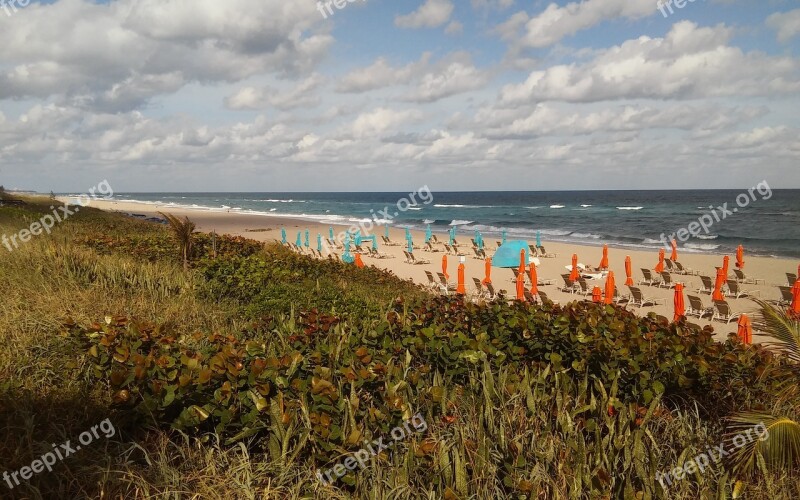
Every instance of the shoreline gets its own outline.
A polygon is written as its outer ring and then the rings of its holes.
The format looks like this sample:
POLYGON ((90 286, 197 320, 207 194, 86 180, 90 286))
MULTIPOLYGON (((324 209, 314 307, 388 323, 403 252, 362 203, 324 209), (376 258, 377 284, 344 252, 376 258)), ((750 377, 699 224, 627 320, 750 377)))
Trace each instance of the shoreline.
MULTIPOLYGON (((269 216, 223 211, 213 211, 180 207, 108 200, 92 200, 90 206, 103 210, 121 213, 138 213, 147 216, 159 216, 158 211, 169 212, 179 217, 187 216, 196 223, 198 231, 241 236, 264 242, 281 241, 281 227, 287 230, 287 242, 295 242, 298 232, 309 231, 311 248, 316 249, 316 234, 320 233, 324 240, 328 235, 330 226, 336 235, 353 224, 328 224, 281 216, 269 216)), ((609 269, 615 272, 617 287, 622 295, 628 294, 624 264, 625 256, 631 256, 633 263, 633 279, 645 296, 659 299, 663 304, 650 307, 627 307, 641 316, 653 312, 671 320, 674 314, 672 289, 638 284, 642 277, 642 268, 651 269, 658 263, 658 252, 616 248, 609 245, 609 269)), ((601 243, 597 246, 549 241, 543 236, 542 244, 549 252, 558 254, 556 258, 541 258, 537 268, 540 279, 550 279, 555 284, 539 287, 550 299, 562 303, 586 299, 582 295, 559 291, 563 283, 562 274, 567 273, 573 252, 579 255, 579 262, 593 266, 598 265, 602 255, 601 243)), ((400 277, 427 286, 428 280, 425 271, 442 272, 442 252, 415 251, 416 258, 431 261, 424 265, 407 264, 404 255, 405 229, 389 226, 390 240, 404 245, 388 247, 379 242, 379 251, 394 256, 388 260, 364 256, 363 262, 392 272, 400 277)), ((786 258, 748 255, 745 248, 745 275, 765 280, 767 284, 741 285, 743 289, 758 293, 762 299, 775 300, 781 296, 777 287, 787 285, 785 273, 796 273, 799 262, 786 258)), ((722 266, 723 254, 685 253, 679 250, 679 263, 714 279, 716 266, 722 266)), ((465 253, 466 286, 470 294, 474 289, 473 278, 484 279, 484 261, 476 259, 469 245, 465 244, 475 235, 461 231, 456 239, 461 241, 460 253, 465 253)), ((685 286, 684 296, 692 295, 700 297, 705 308, 712 305, 710 294, 697 293, 702 281, 698 276, 672 274, 673 279, 685 286)), ((718 321, 711 322, 706 315, 702 320, 692 316, 689 321, 701 326, 712 325, 719 341, 738 328, 735 320, 728 324, 718 321)), ((496 289, 514 293, 513 273, 505 269, 492 268, 492 279, 496 289)), ((734 312, 752 315, 758 305, 750 299, 725 297, 734 312)), ((448 271, 451 281, 455 279, 459 257, 448 254, 448 271)), ((411 230, 415 245, 423 246, 424 231, 411 230)), ((495 238, 485 237, 487 254, 491 255, 496 247, 495 238)), ((590 280, 589 287, 599 286, 603 289, 604 281, 590 280)), ((377 226, 373 233, 380 238, 384 233, 383 226, 377 226)), ((730 258, 730 274, 733 274, 735 256, 728 254, 730 258)), ((755 332, 754 342, 759 341, 755 332)))

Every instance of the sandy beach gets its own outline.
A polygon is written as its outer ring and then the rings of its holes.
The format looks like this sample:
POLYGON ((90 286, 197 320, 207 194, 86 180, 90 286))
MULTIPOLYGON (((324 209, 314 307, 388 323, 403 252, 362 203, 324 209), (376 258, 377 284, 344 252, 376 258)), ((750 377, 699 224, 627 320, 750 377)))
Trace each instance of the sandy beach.
MULTIPOLYGON (((196 210, 140 203, 93 200, 90 206, 109 211, 157 216, 161 210, 180 216, 187 216, 196 223, 199 231, 242 236, 263 242, 280 241, 282 228, 286 229, 287 241, 294 242, 299 231, 309 230, 312 249, 316 247, 316 234, 328 235, 330 226, 303 220, 219 211, 196 210)), ((602 256, 602 247, 559 243, 542 240, 549 254, 557 254, 556 258, 541 258, 537 268, 539 280, 552 280, 553 284, 539 287, 549 298, 562 304, 576 300, 591 300, 591 296, 562 292, 563 282, 561 275, 566 273, 573 254, 577 254, 580 263, 590 266, 598 266, 602 256)), ((641 268, 653 269, 658 262, 658 252, 613 248, 609 249, 609 267, 614 273, 620 294, 627 295, 624 264, 626 256, 631 256, 633 267, 633 278, 645 297, 657 299, 663 304, 641 307, 627 306, 638 314, 654 313, 671 319, 674 314, 673 303, 674 291, 668 288, 638 284, 643 277, 641 268)), ((441 272, 444 247, 440 244, 434 247, 441 252, 415 250, 417 260, 428 260, 431 264, 415 265, 407 263, 403 253, 405 249, 405 229, 393 227, 389 230, 391 241, 403 244, 399 246, 378 245, 380 252, 395 257, 386 259, 363 256, 364 263, 388 270, 403 278, 425 285, 429 282, 424 271, 441 272)), ((759 284, 740 285, 741 289, 753 292, 756 296, 769 300, 777 300, 780 296, 779 286, 787 285, 786 273, 796 273, 798 263, 788 259, 749 256, 745 253, 745 273, 748 278, 759 278, 759 284)), ((457 239, 461 245, 459 252, 465 254, 466 285, 468 293, 474 292, 473 278, 484 278, 484 261, 476 258, 471 248, 470 238, 475 236, 462 231, 457 239)), ((722 265, 724 255, 719 255, 679 252, 679 263, 714 279, 717 267, 722 265)), ((700 297, 705 308, 713 305, 710 294, 698 292, 702 284, 699 276, 672 274, 673 281, 684 284, 685 294, 700 297)), ((701 319, 693 316, 690 321, 701 326, 712 325, 720 341, 736 330, 736 322, 711 321, 708 315, 701 319)), ((512 297, 515 289, 512 270, 492 268, 492 281, 496 290, 507 290, 512 297)), ((757 304, 748 298, 725 297, 734 312, 752 314, 757 308, 757 304)), ((456 280, 459 257, 448 254, 448 272, 452 283, 456 280)), ((485 236, 487 255, 491 256, 497 246, 495 239, 485 236)), ((412 231, 415 246, 423 246, 425 233, 412 231)), ((589 288, 604 286, 604 280, 588 280, 589 288)), ((730 276, 733 277, 735 255, 730 255, 730 276)), ((347 226, 333 226, 335 234, 345 230, 347 226)), ((439 241, 447 241, 447 234, 438 233, 439 241)), ((383 226, 374 231, 378 236, 383 235, 383 226)), ((754 342, 759 342, 759 333, 754 331, 754 342)))

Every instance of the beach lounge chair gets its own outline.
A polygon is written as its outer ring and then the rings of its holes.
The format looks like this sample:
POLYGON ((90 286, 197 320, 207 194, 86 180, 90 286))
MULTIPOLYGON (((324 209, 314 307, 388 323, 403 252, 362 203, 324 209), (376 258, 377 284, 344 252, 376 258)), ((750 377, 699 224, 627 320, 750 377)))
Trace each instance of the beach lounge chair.
POLYGON ((660 279, 656 278, 650 270, 645 268, 640 268, 643 275, 643 279, 638 284, 645 284, 649 286, 657 286, 661 283, 660 279))
POLYGON ((401 246, 401 244, 396 242, 392 242, 391 239, 385 236, 381 236, 382 240, 384 241, 384 245, 389 246, 401 246))
POLYGON ((448 282, 444 274, 438 271, 437 275, 439 279, 441 285, 446 293, 450 291, 454 291, 457 289, 457 285, 448 282))
POLYGON ((737 282, 741 284, 766 284, 766 281, 763 279, 755 278, 751 278, 747 277, 743 271, 739 269, 734 269, 734 273, 736 277, 737 282))
POLYGON ((428 265, 432 263, 428 260, 422 259, 416 259, 413 253, 410 253, 406 251, 404 251, 405 254, 407 258, 407 263, 409 263, 413 265, 428 265))
POLYGON ((672 288, 674 287, 676 283, 672 281, 671 274, 665 271, 660 274, 662 279, 661 281, 658 285, 659 287, 668 288, 672 288))
POLYGON ((476 290, 476 297, 481 298, 488 299, 492 298, 488 290, 483 285, 481 281, 477 278, 473 278, 473 282, 476 290))
POLYGON ((797 275, 792 273, 786 273, 787 279, 787 286, 791 287, 794 286, 794 285, 797 280, 797 275))
POLYGON ((689 301, 689 307, 686 308, 686 316, 695 316, 699 319, 701 319, 706 315, 713 317, 714 309, 709 307, 704 306, 700 297, 690 295, 686 295, 689 301))
POLYGON ((447 244, 448 243, 443 244, 448 252, 449 253, 455 256, 466 256, 466 254, 462 252, 459 251, 456 246, 452 246, 447 244))
POLYGON ((490 299, 494 299, 497 298, 498 294, 495 290, 492 283, 487 283, 486 286, 488 294, 490 299))
POLYGON ((622 303, 626 303, 630 302, 631 297, 629 295, 627 296, 623 296, 619 293, 619 289, 615 286, 614 294, 613 299, 613 303, 618 305, 622 303))
POLYGON ((423 251, 431 252, 432 253, 436 253, 441 252, 441 250, 434 247, 431 241, 430 241, 426 243, 424 249, 423 247, 423 251))
POLYGON ((714 283, 711 278, 712 277, 706 276, 700 276, 702 284, 700 289, 698 289, 698 293, 705 293, 712 294, 714 289, 714 283))
POLYGON ((382 259, 391 259, 395 258, 395 256, 390 254, 386 254, 380 253, 377 249, 369 248, 369 255, 375 258, 382 259))
POLYGON ((425 271, 426 276, 428 280, 428 282, 427 287, 435 290, 439 290, 441 287, 441 283, 437 282, 433 275, 434 274, 430 271, 425 271))
POLYGON ((739 283, 735 280, 727 280, 727 284, 728 290, 727 296, 732 298, 751 297, 755 295, 760 296, 760 290, 752 291, 747 290, 743 290, 739 288, 739 283))
POLYGON ((548 253, 545 248, 544 246, 539 246, 540 254, 541 258, 557 258, 559 254, 555 253, 548 253))
POLYGON ((672 260, 670 259, 665 259, 665 264, 667 272, 673 272, 677 271, 677 269, 674 265, 672 260))
POLYGON ((579 278, 578 282, 579 288, 577 292, 582 294, 585 297, 591 295, 593 290, 590 288, 585 278, 579 278))
POLYGON ((714 301, 715 311, 713 315, 712 320, 719 320, 728 323, 739 318, 740 314, 732 312, 730 306, 727 302, 723 300, 724 301, 714 301))
POLYGON ((498 248, 502 246, 502 241, 496 241, 497 246, 498 248))
POLYGON ((439 241, 436 235, 432 235, 431 237, 431 241, 433 241, 435 243, 439 243, 439 241))
POLYGON ((569 274, 563 274, 562 277, 564 281, 564 286, 561 290, 568 293, 575 293, 580 287, 580 285, 572 281, 569 274))
POLYGON ((699 275, 699 272, 695 271, 690 268, 683 266, 680 262, 676 261, 674 261, 674 265, 677 273, 679 274, 688 275, 693 275, 691 276, 699 275))
POLYGON ((640 288, 628 286, 631 293, 631 296, 629 304, 639 307, 644 307, 650 305, 662 305, 666 303, 664 299, 644 297, 640 288))
POLYGON ((539 251, 539 249, 534 245, 529 245, 529 249, 531 253, 530 252, 531 257, 536 257, 540 256, 539 251))
POLYGON ((479 260, 485 260, 486 256, 483 250, 476 248, 478 247, 473 247, 474 254, 476 254, 472 257, 479 260))
POLYGON ((558 304, 558 301, 554 301, 548 297, 545 293, 540 291, 538 295, 541 304, 551 303, 554 304, 558 304))
POLYGON ((778 302, 778 306, 790 306, 792 303, 794 298, 791 287, 784 286, 780 286, 779 289, 781 293, 781 298, 778 302))

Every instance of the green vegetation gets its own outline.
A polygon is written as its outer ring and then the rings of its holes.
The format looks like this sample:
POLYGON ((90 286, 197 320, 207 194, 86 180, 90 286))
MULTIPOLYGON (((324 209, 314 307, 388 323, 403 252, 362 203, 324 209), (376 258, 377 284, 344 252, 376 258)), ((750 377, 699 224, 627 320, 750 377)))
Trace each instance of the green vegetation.
MULTIPOLYGON (((714 342, 711 332, 666 325, 609 306, 581 303, 539 308, 517 303, 466 304, 455 298, 430 297, 417 286, 379 270, 305 258, 280 247, 232 237, 196 234, 87 209, 12 253, 0 247, 0 340, 6 348, 0 354, 0 472, 18 470, 48 450, 109 417, 119 431, 113 439, 98 441, 11 491, 0 481, 1 497, 222 498, 709 498, 797 498, 800 486, 790 474, 795 463, 766 453, 777 441, 759 443, 727 461, 663 488, 655 477, 722 441, 752 413, 784 415, 797 397, 787 392, 787 379, 796 383, 796 359, 741 345, 733 336, 725 343, 714 342), (429 427, 327 487, 314 477, 390 430, 419 410, 429 427), (769 458, 746 468, 744 456, 769 458)), ((15 232, 48 211, 49 203, 0 208, 0 234, 15 232)))

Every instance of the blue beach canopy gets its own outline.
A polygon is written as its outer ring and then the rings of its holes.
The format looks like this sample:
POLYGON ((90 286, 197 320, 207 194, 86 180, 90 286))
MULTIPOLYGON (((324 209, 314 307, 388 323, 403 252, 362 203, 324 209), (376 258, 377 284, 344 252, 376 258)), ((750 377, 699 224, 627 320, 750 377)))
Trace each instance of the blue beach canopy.
POLYGON ((541 232, 539 231, 537 231, 536 238, 536 245, 537 247, 541 247, 542 246, 541 241, 541 232))
POLYGON ((286 232, 285 228, 282 228, 281 232, 282 238, 282 244, 284 244, 285 245, 287 243, 286 232))
POLYGON ((317 238, 317 250, 318 252, 322 252, 322 238, 320 233, 318 233, 317 238))
POLYGON ((300 231, 298 231, 297 236, 296 244, 298 247, 302 246, 302 236, 300 231))
POLYGON ((526 267, 529 263, 529 249, 527 241, 517 240, 511 240, 500 246, 492 258, 492 263, 493 267, 508 268, 518 268, 520 263, 520 251, 525 250, 525 261, 526 267))
POLYGON ((305 230, 305 246, 307 249, 310 245, 309 238, 309 229, 305 230))

